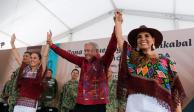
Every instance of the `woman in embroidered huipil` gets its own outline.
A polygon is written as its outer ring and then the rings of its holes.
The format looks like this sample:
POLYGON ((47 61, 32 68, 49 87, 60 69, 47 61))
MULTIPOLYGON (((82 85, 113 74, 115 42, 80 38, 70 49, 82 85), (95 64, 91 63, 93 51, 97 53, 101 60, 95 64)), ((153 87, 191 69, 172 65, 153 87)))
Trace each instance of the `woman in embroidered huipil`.
MULTIPOLYGON (((37 104, 41 94, 43 91, 43 86, 42 82, 44 74, 46 67, 47 58, 49 46, 47 45, 46 44, 44 51, 43 58, 40 53, 34 52, 31 53, 30 58, 30 64, 27 65, 22 63, 22 64, 19 71, 19 77, 18 75, 16 90, 17 88, 18 94, 17 92, 16 104, 14 107, 14 108, 13 112, 36 112, 36 110, 37 104)), ((47 37, 51 36, 51 32, 47 33, 47 37)))
POLYGON ((121 56, 119 72, 117 91, 118 99, 122 101, 127 102, 125 106, 120 106, 119 111, 132 112, 181 112, 181 106, 183 99, 185 96, 184 90, 178 77, 174 65, 175 63, 171 60, 170 60, 168 56, 155 53, 155 49, 159 48, 160 44, 162 43, 163 39, 161 32, 153 28, 148 28, 143 25, 138 28, 131 31, 128 35, 128 42, 126 42, 122 36, 122 30, 121 25, 123 20, 122 15, 119 11, 117 11, 114 18, 115 20, 116 35, 118 43, 118 46, 121 52, 121 56))

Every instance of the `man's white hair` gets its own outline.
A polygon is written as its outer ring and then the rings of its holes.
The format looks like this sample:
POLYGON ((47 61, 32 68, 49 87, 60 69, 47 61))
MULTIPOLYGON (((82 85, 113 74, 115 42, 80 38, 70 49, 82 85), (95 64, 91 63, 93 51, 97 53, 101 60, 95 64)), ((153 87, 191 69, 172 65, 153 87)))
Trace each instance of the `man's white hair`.
POLYGON ((88 42, 84 44, 87 45, 92 45, 93 49, 97 51, 99 50, 99 47, 97 43, 93 42, 88 42))

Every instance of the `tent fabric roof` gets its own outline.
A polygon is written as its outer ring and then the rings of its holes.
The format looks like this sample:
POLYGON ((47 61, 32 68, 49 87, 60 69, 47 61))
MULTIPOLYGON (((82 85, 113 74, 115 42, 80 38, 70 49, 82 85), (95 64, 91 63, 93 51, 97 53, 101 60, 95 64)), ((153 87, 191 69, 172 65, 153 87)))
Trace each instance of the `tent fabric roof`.
POLYGON ((193 8, 194 0, 0 0, 0 42, 5 42, 5 45, 0 49, 6 49, 10 48, 9 42, 10 40, 10 36, 15 32, 17 37, 16 46, 21 47, 42 44, 46 41, 46 32, 52 29, 53 35, 53 40, 56 42, 63 42, 85 40, 98 38, 109 37, 112 31, 114 24, 113 20, 114 10, 119 9, 123 12, 124 20, 123 26, 124 34, 128 34, 130 30, 137 27, 142 24, 162 30, 170 30, 184 28, 189 28, 194 27, 194 6, 193 8))

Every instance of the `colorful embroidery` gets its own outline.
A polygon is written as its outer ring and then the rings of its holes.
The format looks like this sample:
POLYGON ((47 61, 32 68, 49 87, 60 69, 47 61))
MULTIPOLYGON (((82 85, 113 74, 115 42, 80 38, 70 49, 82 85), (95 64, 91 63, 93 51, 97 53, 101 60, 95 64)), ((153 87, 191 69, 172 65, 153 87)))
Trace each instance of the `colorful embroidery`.
MULTIPOLYGON (((24 78, 31 78, 35 79, 37 74, 37 70, 33 72, 32 71, 30 66, 28 66, 24 68, 23 75, 24 78)), ((37 68, 38 70, 38 67, 37 68)))
POLYGON ((174 62, 168 59, 168 57, 161 54, 160 53, 159 58, 145 58, 145 56, 134 50, 128 49, 128 53, 127 60, 128 70, 130 74, 130 75, 144 77, 142 78, 152 79, 156 80, 163 88, 169 90, 167 91, 171 91, 171 82, 170 77, 174 77, 174 76, 176 72, 174 65, 174 62))

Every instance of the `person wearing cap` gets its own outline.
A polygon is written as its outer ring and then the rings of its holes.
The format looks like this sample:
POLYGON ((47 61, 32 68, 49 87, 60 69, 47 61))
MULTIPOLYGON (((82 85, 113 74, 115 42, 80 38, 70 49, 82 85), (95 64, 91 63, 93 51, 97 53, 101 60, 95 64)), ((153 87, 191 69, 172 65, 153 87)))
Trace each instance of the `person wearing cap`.
POLYGON ((121 52, 121 56, 119 72, 118 81, 117 92, 117 96, 119 100, 125 100, 127 103, 125 108, 120 108, 119 111, 132 112, 182 112, 181 106, 182 102, 186 95, 183 88, 175 69, 175 62, 170 59, 165 55, 155 53, 155 49, 159 48, 160 44, 162 43, 163 39, 161 32, 156 29, 147 27, 143 25, 138 28, 132 30, 128 35, 128 42, 124 40, 122 34, 122 30, 121 25, 123 20, 121 12, 117 11, 116 10, 114 19, 115 19, 116 36, 118 44, 119 49, 121 52))

